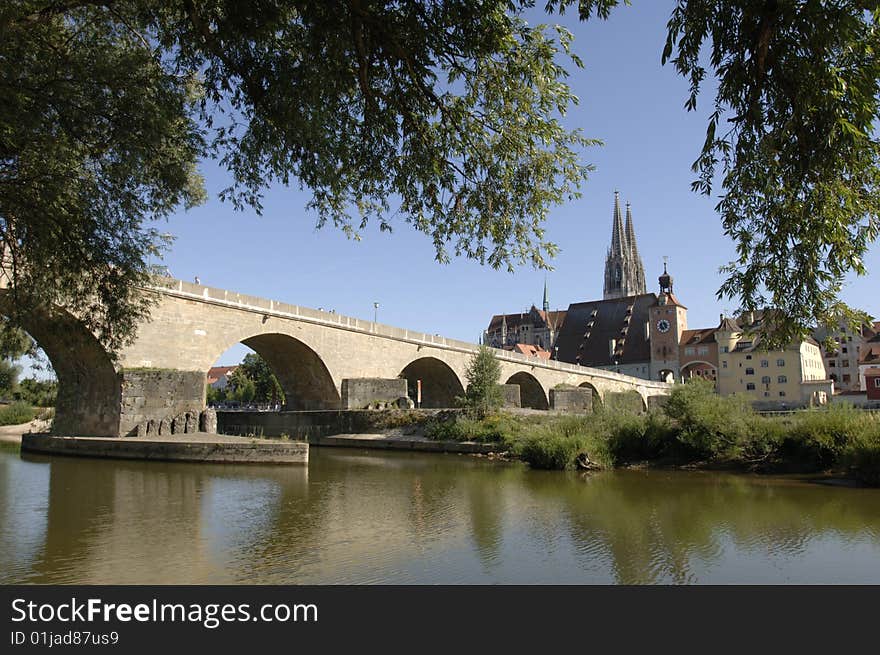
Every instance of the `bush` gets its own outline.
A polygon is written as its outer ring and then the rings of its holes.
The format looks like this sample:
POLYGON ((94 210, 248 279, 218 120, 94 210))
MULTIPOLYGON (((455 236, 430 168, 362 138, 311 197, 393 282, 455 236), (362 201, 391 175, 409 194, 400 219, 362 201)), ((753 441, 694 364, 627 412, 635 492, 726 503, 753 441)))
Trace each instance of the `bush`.
POLYGON ((842 461, 844 453, 859 444, 865 444, 877 424, 870 414, 857 409, 850 405, 832 404, 826 408, 809 410, 795 415, 782 442, 783 455, 811 468, 820 470, 829 468, 842 461))
POLYGON ((578 457, 582 455, 589 456, 587 439, 580 436, 566 436, 562 434, 547 433, 542 435, 527 439, 519 446, 517 454, 534 468, 543 469, 553 469, 557 470, 574 468, 578 457))
POLYGON ((498 410, 503 404, 503 393, 500 386, 501 366, 491 349, 485 346, 480 346, 479 350, 472 357, 466 371, 467 389, 464 398, 459 399, 459 403, 475 418, 482 418, 489 414, 498 410))
POLYGON ((32 421, 35 415, 34 410, 29 404, 22 402, 15 402, 0 409, 0 425, 19 425, 32 421))
POLYGON ((57 382, 54 380, 37 380, 33 378, 28 378, 21 381, 14 395, 15 399, 37 407, 52 407, 55 405, 57 396, 57 382))
POLYGON ((663 408, 665 414, 676 421, 679 433, 677 440, 693 457, 713 459, 734 459, 741 455, 744 448, 755 439, 756 416, 745 398, 737 396, 722 397, 717 394, 712 383, 704 380, 693 379, 687 383, 675 386, 663 408))

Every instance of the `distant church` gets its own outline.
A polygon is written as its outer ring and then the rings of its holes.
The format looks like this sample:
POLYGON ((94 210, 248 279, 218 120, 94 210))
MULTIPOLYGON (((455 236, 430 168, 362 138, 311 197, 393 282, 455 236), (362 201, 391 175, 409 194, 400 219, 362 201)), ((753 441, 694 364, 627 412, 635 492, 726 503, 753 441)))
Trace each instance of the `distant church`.
POLYGON ((625 228, 621 214, 619 193, 615 190, 611 245, 608 250, 605 263, 604 290, 604 300, 646 294, 645 272, 644 266, 637 247, 630 204, 626 202, 626 217, 625 228))
POLYGON ((493 316, 483 338, 485 343, 491 346, 524 352, 526 346, 541 349, 541 356, 581 365, 605 369, 648 379, 676 379, 680 373, 678 362, 678 342, 686 328, 686 308, 678 302, 672 292, 672 277, 665 271, 659 279, 659 294, 647 293, 644 265, 638 249, 630 203, 626 204, 625 218, 621 208, 619 192, 614 193, 611 241, 605 260, 603 299, 573 303, 564 311, 550 312, 545 283, 543 309, 532 306, 528 312, 493 316))

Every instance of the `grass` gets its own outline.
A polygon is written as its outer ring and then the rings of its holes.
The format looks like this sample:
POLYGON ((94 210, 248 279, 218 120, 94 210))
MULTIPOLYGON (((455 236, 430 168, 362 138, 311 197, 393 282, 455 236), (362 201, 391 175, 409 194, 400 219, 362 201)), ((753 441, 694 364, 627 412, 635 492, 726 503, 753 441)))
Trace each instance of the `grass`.
POLYGON ((33 420, 35 415, 35 410, 27 403, 18 401, 4 407, 0 408, 0 425, 4 426, 9 425, 17 425, 27 423, 33 420))
POLYGON ((526 416, 497 413, 478 420, 461 413, 441 414, 428 424, 425 434, 431 439, 458 441, 467 440, 494 443, 536 468, 567 469, 586 465, 609 468, 645 461, 687 464, 723 465, 758 471, 837 471, 850 475, 867 484, 880 486, 880 415, 837 404, 825 408, 809 410, 783 417, 764 417, 756 414, 744 400, 716 395, 710 384, 698 381, 676 387, 663 407, 645 412, 629 398, 608 401, 590 415, 566 416, 562 415, 526 416))

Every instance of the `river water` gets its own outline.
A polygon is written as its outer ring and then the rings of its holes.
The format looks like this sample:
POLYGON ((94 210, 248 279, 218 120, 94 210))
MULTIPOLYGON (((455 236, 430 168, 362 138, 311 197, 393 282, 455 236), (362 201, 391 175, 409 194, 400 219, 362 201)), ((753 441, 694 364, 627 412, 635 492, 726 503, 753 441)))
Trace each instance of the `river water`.
POLYGON ((669 471, 617 471, 588 475, 534 471, 519 463, 501 464, 465 456, 312 448, 309 466, 208 465, 30 456, 8 446, 0 448, 0 583, 100 583, 105 584, 272 583, 880 583, 880 490, 835 487, 786 479, 716 473, 669 471))

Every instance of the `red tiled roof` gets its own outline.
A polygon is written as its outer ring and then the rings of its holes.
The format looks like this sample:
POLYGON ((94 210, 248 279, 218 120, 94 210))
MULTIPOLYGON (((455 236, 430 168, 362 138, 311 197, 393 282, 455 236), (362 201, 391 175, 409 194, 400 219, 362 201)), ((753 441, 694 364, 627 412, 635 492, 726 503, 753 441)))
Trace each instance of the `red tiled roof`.
POLYGON ((533 356, 550 360, 550 352, 534 345, 518 343, 507 349, 529 356, 533 356))
POLYGON ((210 368, 207 374, 207 384, 212 384, 225 375, 231 374, 238 366, 226 366, 224 367, 214 367, 210 368))
POLYGON ((702 328, 698 329, 683 330, 680 343, 682 346, 687 345, 692 345, 709 343, 713 343, 715 340, 714 336, 715 332, 718 328, 702 328))

